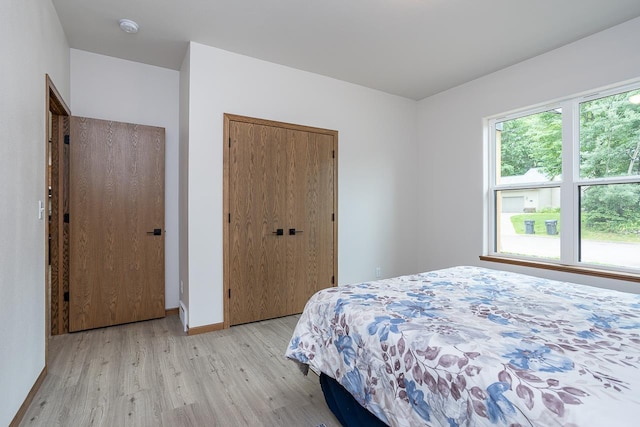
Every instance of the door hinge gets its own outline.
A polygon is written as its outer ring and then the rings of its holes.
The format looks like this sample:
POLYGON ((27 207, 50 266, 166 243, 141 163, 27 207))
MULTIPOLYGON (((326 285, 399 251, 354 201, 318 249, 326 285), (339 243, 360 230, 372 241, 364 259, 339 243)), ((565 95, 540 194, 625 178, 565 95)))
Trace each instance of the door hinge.
POLYGON ((335 221, 335 213, 333 213, 332 212, 331 221, 335 221))
POLYGON ((331 280, 331 284, 335 284, 335 276, 332 276, 331 280))
POLYGON ((63 300, 66 302, 70 301, 69 300, 69 293, 68 291, 63 293, 63 300))
POLYGON ((335 158, 335 150, 332 150, 332 158, 335 158))
POLYGON ((229 287, 228 292, 228 297, 230 300, 231 296, 231 290, 229 287))
POLYGON ((65 213, 63 216, 63 222, 66 223, 70 223, 70 218, 69 213, 65 213))
POLYGON ((69 145, 70 143, 70 136, 68 135, 64 135, 64 144, 69 145))
POLYGON ((229 212, 228 217, 228 223, 231 223, 231 215, 229 212))
POLYGON ((229 137, 228 142, 229 149, 231 146, 231 137, 229 137))

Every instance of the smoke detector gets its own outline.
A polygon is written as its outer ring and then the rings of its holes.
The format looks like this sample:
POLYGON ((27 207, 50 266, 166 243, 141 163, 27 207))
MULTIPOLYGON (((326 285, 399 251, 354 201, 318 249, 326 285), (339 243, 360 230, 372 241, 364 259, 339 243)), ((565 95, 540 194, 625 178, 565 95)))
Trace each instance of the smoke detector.
POLYGON ((134 21, 129 19, 120 19, 119 21, 119 25, 122 31, 129 34, 134 34, 138 32, 139 28, 138 24, 134 21))

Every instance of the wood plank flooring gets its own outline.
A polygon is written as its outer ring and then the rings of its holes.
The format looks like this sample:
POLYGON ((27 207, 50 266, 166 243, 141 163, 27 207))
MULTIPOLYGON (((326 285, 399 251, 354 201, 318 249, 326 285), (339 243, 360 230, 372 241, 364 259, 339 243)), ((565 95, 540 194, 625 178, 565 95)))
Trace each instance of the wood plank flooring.
POLYGON ((311 372, 305 378, 294 363, 284 358, 284 352, 299 316, 292 316, 233 327, 225 330, 192 336, 184 335, 177 315, 160 319, 76 333, 54 336, 49 343, 50 358, 48 374, 22 421, 21 426, 294 426, 316 426, 323 423, 328 427, 339 427, 339 423, 327 407, 316 375, 311 372))

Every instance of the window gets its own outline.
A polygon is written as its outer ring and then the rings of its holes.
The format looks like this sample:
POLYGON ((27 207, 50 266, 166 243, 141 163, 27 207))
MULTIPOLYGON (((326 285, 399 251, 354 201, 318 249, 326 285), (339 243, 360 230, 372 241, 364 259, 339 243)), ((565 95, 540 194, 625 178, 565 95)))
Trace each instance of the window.
POLYGON ((640 85, 631 86, 562 101, 552 105, 490 120, 489 125, 491 153, 490 158, 489 225, 489 254, 502 257, 578 266, 593 267, 640 274, 640 85))

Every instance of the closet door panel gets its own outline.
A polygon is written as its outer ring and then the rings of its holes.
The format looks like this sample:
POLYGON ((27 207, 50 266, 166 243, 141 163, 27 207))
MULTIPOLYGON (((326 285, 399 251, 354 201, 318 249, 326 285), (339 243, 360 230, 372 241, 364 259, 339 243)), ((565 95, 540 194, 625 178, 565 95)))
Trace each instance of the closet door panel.
POLYGON ((288 288, 288 305, 290 313, 298 313, 302 311, 306 302, 317 290, 332 286, 331 281, 333 274, 333 228, 332 215, 334 211, 333 200, 333 136, 294 130, 289 130, 288 135, 288 146, 287 203, 288 227, 296 230, 294 235, 289 233, 287 242, 288 288))
POLYGON ((228 136, 228 148, 225 152, 225 189, 228 218, 225 228, 225 289, 228 293, 225 304, 226 324, 233 325, 300 313, 310 296, 318 290, 334 285, 336 270, 336 177, 337 132, 238 116, 225 115, 225 131, 228 136))
POLYGON ((285 283, 286 268, 284 255, 284 235, 277 235, 277 228, 284 228, 286 154, 285 145, 285 132, 281 129, 255 124, 232 122, 230 128, 231 145, 230 149, 229 182, 231 225, 230 236, 231 253, 230 264, 230 310, 231 324, 237 324, 286 315, 286 290, 276 284, 285 283))

